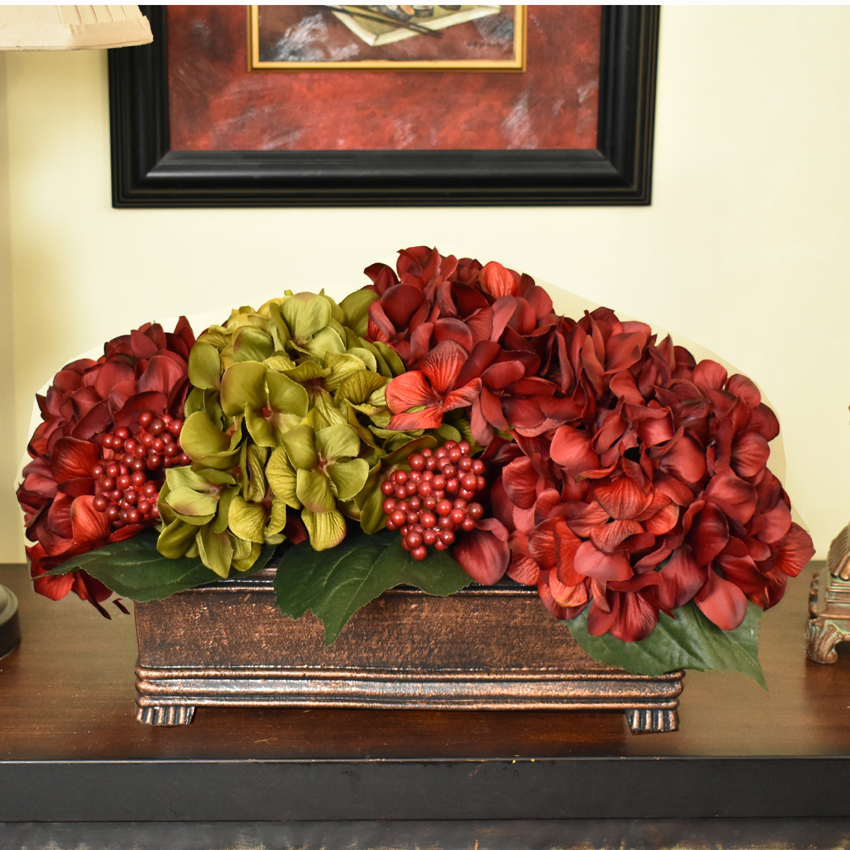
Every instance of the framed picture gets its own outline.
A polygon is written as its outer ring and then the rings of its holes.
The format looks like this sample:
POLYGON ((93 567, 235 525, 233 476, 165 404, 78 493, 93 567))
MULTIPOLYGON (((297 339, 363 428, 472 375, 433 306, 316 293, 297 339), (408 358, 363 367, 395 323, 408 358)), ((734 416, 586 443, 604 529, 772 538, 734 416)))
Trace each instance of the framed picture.
POLYGON ((276 23, 272 6, 142 6, 154 33, 153 44, 109 52, 113 193, 114 207, 383 206, 649 204, 659 8, 655 6, 399 7, 287 6, 276 23), (438 10, 442 18, 465 9, 479 10, 471 18, 440 27, 412 14, 405 27, 337 12, 345 8, 387 15, 386 10, 438 10), (510 48, 516 68, 439 67, 441 62, 500 61, 493 51, 510 48), (291 60, 296 53, 315 64, 306 71, 262 66, 291 60), (383 63, 369 68, 338 67, 360 59, 383 63), (380 34, 396 38, 378 46, 380 34), (377 43, 363 49, 364 37, 377 43))
POLYGON ((249 10, 249 71, 274 70, 301 72, 313 70, 456 71, 525 71, 525 6, 492 5, 430 6, 334 6, 250 5, 249 10), (328 19, 324 27, 314 25, 322 15, 328 19), (474 27, 464 26, 477 21, 474 27))

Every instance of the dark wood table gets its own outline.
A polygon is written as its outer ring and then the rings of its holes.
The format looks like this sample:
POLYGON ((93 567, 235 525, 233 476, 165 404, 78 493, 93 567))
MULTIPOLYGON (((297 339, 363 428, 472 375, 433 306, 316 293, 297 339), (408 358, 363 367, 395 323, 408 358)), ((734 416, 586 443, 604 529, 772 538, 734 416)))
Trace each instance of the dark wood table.
POLYGON ((815 564, 790 585, 785 601, 762 618, 761 658, 769 691, 736 674, 687 673, 680 709, 680 732, 632 736, 621 712, 436 712, 381 710, 199 709, 191 726, 166 728, 145 726, 135 722, 134 689, 135 639, 133 619, 116 612, 111 623, 74 597, 55 603, 34 594, 23 566, 0 566, 0 581, 19 596, 22 646, 0 661, 0 848, 117 848, 347 847, 438 847, 499 848, 593 846, 850 846, 850 652, 832 666, 811 663, 805 656, 808 587, 815 564))

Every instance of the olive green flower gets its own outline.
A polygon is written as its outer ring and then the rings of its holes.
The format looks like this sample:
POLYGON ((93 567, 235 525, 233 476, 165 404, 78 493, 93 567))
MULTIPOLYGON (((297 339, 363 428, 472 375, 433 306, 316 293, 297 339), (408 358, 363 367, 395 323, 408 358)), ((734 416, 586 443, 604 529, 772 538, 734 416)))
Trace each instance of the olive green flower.
POLYGON ((249 569, 265 545, 282 542, 289 511, 299 513, 315 549, 333 548, 346 536, 346 518, 359 521, 370 534, 383 527, 381 481, 415 448, 434 444, 434 438, 419 432, 390 431, 385 389, 391 379, 404 372, 404 364, 390 346, 365 340, 369 306, 377 296, 369 290, 358 290, 339 304, 323 293, 288 293, 255 309, 246 306, 233 311, 225 324, 215 325, 200 336, 190 355, 188 373, 193 388, 187 398, 181 444, 193 465, 177 474, 170 469, 159 503, 163 521, 159 549, 170 557, 197 553, 214 572, 225 577, 231 568, 249 569))

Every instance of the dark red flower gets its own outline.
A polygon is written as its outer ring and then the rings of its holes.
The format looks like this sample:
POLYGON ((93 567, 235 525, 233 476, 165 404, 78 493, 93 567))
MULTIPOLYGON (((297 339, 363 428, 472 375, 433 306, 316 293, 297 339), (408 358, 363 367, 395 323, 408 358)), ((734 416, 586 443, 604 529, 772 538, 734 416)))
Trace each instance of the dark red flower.
MULTIPOLYGON (((24 478, 16 494, 24 512, 28 539, 36 544, 27 549, 36 591, 56 600, 73 591, 106 613, 99 604, 111 595, 103 585, 80 570, 65 576, 43 576, 46 571, 77 555, 129 537, 158 522, 154 507, 141 515, 138 510, 126 521, 106 514, 97 480, 105 480, 105 466, 124 460, 123 443, 139 430, 144 417, 181 420, 188 387, 188 357, 195 338, 186 320, 182 317, 172 334, 155 324, 147 324, 129 334, 109 341, 98 361, 80 360, 67 365, 55 377, 45 396, 37 397, 43 420, 35 431, 27 449, 33 460, 23 469, 24 478)), ((161 462, 145 469, 145 478, 157 482, 162 477, 161 462)), ((147 501, 155 505, 155 493, 147 501)))
POLYGON ((438 344, 419 361, 419 369, 403 373, 388 384, 386 390, 387 403, 393 415, 388 427, 398 430, 430 429, 440 427, 444 412, 469 406, 480 392, 481 381, 477 377, 463 384, 458 381, 468 356, 461 346, 451 341, 445 341, 438 344))
POLYGON ((611 310, 601 307, 577 321, 555 315, 548 295, 529 278, 497 264, 441 257, 437 250, 421 247, 401 251, 396 273, 384 265, 367 269, 379 298, 370 308, 370 334, 394 347, 410 370, 386 387, 393 428, 437 428, 447 410, 468 407, 472 434, 504 472, 491 493, 494 515, 509 534, 510 558, 506 573, 517 581, 536 585, 544 602, 556 616, 570 618, 588 608, 588 627, 593 635, 609 632, 624 640, 640 640, 652 631, 660 615, 693 601, 713 623, 726 630, 738 627, 750 601, 766 609, 781 598, 788 577, 799 573, 813 552, 808 534, 792 523, 787 495, 766 467, 770 442, 778 433, 778 422, 751 381, 709 360, 701 362, 669 339, 658 341, 644 322, 621 322, 611 310))
POLYGON ((626 641, 642 640, 654 628, 660 611, 670 612, 692 600, 713 623, 726 630, 739 626, 749 601, 767 609, 781 598, 788 577, 797 574, 814 553, 809 536, 791 521, 789 501, 776 478, 766 468, 770 441, 779 432, 775 416, 762 403, 757 388, 743 375, 728 376, 724 368, 710 360, 697 364, 689 354, 666 340, 657 344, 644 325, 618 322, 610 311, 598 310, 562 333, 555 362, 569 364, 573 381, 557 391, 573 399, 574 409, 567 422, 539 435, 535 444, 518 439, 519 448, 539 458, 513 457, 504 468, 503 485, 493 490, 497 516, 512 530, 510 574, 527 584, 537 584, 543 601, 558 617, 571 618, 588 606, 588 628, 593 635, 609 632, 626 641), (541 440, 548 448, 549 465, 541 469, 541 440))

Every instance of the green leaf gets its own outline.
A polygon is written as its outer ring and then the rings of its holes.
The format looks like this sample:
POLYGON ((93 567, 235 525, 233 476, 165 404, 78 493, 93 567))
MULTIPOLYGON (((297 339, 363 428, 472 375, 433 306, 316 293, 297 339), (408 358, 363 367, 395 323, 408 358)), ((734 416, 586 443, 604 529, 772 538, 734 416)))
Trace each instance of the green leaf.
POLYGON ((387 531, 370 536, 357 529, 351 531, 339 546, 323 552, 317 552, 305 542, 287 551, 276 571, 275 586, 277 604, 285 614, 296 619, 309 610, 323 621, 325 629, 325 645, 331 645, 354 613, 386 590, 401 585, 415 586, 432 595, 448 596, 471 583, 471 579, 447 552, 431 552, 425 560, 418 562, 402 549, 399 533, 387 531))
POLYGON ((758 658, 758 642, 759 620, 763 610, 750 602, 744 620, 736 630, 724 631, 715 625, 692 602, 676 610, 675 619, 660 613, 659 622, 647 638, 638 642, 623 642, 609 634, 594 637, 587 633, 587 610, 574 620, 565 622, 575 639, 593 659, 621 668, 631 673, 646 675, 657 675, 681 668, 738 672, 753 679, 766 689, 767 685, 758 658))
MULTIPOLYGON (((220 578, 205 566, 199 558, 185 558, 169 559, 162 556, 157 550, 157 533, 150 529, 124 541, 111 544, 76 557, 51 570, 48 574, 59 575, 81 569, 102 582, 119 596, 139 602, 164 599, 183 590, 215 582, 220 578)), ((251 569, 252 573, 260 570, 266 565, 274 552, 274 547, 267 546, 251 569)))

